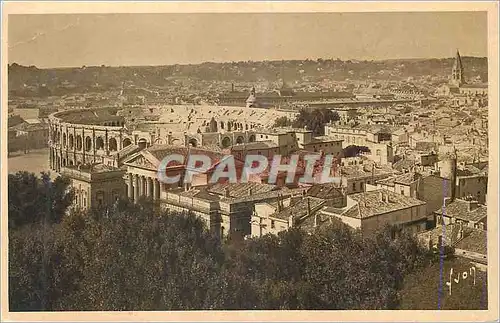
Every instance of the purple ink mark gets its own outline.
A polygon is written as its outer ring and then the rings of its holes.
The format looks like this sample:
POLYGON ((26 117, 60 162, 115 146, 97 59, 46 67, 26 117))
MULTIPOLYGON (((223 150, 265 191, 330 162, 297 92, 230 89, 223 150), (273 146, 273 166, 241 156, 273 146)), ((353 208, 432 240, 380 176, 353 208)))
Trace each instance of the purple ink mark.
MULTIPOLYGON (((482 291, 482 295, 481 299, 480 308, 483 309, 483 308, 487 310, 488 308, 487 294, 488 292, 487 281, 488 275, 486 270, 486 277, 484 277, 484 279, 482 291)), ((487 229, 486 231, 486 242, 488 238, 487 229)), ((487 255, 487 252, 486 253, 487 255)))
POLYGON ((443 200, 441 220, 442 228, 442 236, 439 254, 440 262, 440 274, 439 278, 438 299, 438 310, 442 309, 441 308, 441 300, 443 292, 443 282, 444 260, 444 242, 446 229, 445 228, 444 219, 444 215, 446 215, 446 208, 447 186, 447 179, 443 179, 443 200))

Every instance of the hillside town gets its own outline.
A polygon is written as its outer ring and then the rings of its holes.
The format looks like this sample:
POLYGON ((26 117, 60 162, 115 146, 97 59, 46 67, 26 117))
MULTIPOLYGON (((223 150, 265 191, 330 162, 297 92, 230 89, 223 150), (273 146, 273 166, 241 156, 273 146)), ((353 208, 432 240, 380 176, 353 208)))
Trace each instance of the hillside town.
MULTIPOLYGON (((49 89, 45 84, 23 84, 22 90, 12 90, 9 99, 8 137, 10 154, 48 147, 47 161, 51 171, 69 177, 76 193, 72 208, 85 210, 95 207, 112 207, 118 198, 138 201, 142 198, 150 199, 164 209, 191 212, 203 220, 217 236, 261 237, 298 227, 312 233, 319 227, 338 220, 368 236, 386 225, 397 227, 396 233, 411 232, 428 248, 438 250, 443 244, 455 247, 457 256, 469 259, 485 271, 487 265, 486 248, 488 175, 488 85, 483 74, 474 75, 457 50, 447 77, 429 75, 395 81, 388 79, 330 81, 326 91, 324 82, 288 83, 283 61, 279 80, 275 82, 232 82, 227 91, 218 82, 219 92, 205 80, 172 80, 177 97, 167 98, 146 88, 140 88, 123 83, 117 90, 103 90, 103 85, 95 83, 90 91, 73 95, 42 94, 49 89), (172 184, 164 183, 159 177, 159 170, 165 157, 174 154, 186 156, 197 154, 207 155, 214 166, 233 155, 239 174, 249 155, 264 156, 270 163, 276 155, 284 160, 298 155, 300 163, 293 179, 287 182, 287 172, 278 172, 276 181, 270 182, 270 168, 245 180, 220 179, 215 183, 208 181, 214 171, 213 167, 199 172, 191 182, 184 180, 189 168, 186 162, 166 167, 165 173, 181 175, 181 181, 172 184), (324 156, 335 156, 337 182, 300 182, 308 167, 303 157, 314 155, 320 160, 314 175, 323 170, 324 156), (319 125, 317 129, 277 125, 277 119, 293 121, 300 115, 314 110, 333 111, 337 117, 319 125), (206 88, 186 96, 183 91, 206 88), (452 237, 441 234, 444 228, 453 233, 452 237)), ((67 90, 79 85, 68 79, 62 83, 67 90)), ((11 65, 12 74, 27 68, 11 65)))

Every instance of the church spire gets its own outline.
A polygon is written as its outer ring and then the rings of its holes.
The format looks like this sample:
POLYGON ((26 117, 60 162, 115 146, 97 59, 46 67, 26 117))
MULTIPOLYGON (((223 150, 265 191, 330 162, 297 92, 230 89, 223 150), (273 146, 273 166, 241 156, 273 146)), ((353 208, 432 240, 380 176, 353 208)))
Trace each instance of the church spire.
POLYGON ((460 86, 465 83, 464 78, 463 66, 460 54, 458 49, 457 48, 455 59, 454 65, 453 65, 451 81, 453 85, 458 86, 460 86))

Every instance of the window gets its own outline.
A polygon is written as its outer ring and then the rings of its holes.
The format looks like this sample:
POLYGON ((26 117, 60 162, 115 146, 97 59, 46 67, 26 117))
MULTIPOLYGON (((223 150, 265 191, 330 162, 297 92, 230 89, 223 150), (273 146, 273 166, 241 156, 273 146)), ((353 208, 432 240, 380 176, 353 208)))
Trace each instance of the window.
POLYGON ((404 189, 401 189, 401 193, 400 191, 401 195, 406 195, 404 193, 404 189))
POLYGON ((356 191, 356 183, 353 183, 352 188, 353 191, 356 191))
POLYGON ((97 205, 100 207, 104 204, 104 192, 102 191, 98 191, 96 194, 97 205))
POLYGON ((273 220, 271 220, 271 228, 274 229, 275 227, 275 221, 273 220))

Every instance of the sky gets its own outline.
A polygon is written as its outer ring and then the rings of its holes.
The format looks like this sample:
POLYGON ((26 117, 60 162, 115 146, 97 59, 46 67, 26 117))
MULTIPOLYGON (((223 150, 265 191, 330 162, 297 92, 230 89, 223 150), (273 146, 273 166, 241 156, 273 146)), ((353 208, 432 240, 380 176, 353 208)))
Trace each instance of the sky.
POLYGON ((395 12, 391 13, 277 13, 163 14, 102 14, 8 15, 8 62, 26 65, 34 65, 40 68, 93 66, 97 65, 118 66, 193 64, 209 61, 216 62, 330 58, 372 60, 400 58, 435 58, 452 57, 458 48, 463 56, 487 56, 487 12, 416 12, 410 13, 395 12))

